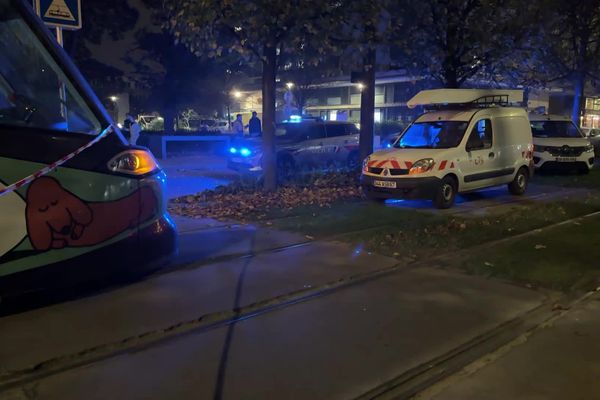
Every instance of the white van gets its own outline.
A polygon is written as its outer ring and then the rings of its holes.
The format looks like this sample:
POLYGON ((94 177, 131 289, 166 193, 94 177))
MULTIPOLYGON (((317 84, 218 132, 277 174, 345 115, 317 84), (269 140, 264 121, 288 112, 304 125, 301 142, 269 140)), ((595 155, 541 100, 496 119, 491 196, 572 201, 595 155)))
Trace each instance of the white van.
POLYGON ((525 192, 532 172, 533 147, 531 130, 527 114, 524 108, 509 106, 513 104, 521 104, 523 100, 523 91, 512 90, 440 89, 421 91, 407 103, 409 107, 423 106, 428 111, 419 117, 400 135, 391 148, 376 152, 368 157, 363 164, 361 183, 367 197, 374 200, 382 200, 392 198, 419 198, 432 199, 437 208, 450 208, 454 203, 456 194, 508 183, 509 192, 519 196, 525 192))
POLYGON ((584 135, 571 120, 569 117, 561 116, 530 114, 530 119, 533 137, 534 149, 534 157, 533 157, 535 168, 542 170, 551 170, 563 169, 576 170, 581 173, 587 173, 593 168, 594 162, 594 148, 589 138, 584 135))

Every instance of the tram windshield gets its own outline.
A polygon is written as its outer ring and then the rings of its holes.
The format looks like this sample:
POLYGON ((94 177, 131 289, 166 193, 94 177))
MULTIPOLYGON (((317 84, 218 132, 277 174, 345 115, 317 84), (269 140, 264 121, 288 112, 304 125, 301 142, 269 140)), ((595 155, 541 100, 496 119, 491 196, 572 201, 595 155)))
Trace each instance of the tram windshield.
POLYGON ((101 124, 42 43, 30 28, 10 0, 0 0, 0 125, 19 126, 92 134, 98 134, 101 130, 101 124))

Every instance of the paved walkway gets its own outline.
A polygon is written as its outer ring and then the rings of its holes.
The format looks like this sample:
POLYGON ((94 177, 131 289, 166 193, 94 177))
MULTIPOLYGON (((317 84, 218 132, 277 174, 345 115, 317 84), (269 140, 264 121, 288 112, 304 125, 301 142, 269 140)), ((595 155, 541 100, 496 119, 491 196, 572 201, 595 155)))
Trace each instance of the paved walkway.
POLYGON ((600 294, 596 293, 546 326, 537 329, 532 335, 520 337, 507 347, 468 367, 459 374, 435 386, 421 395, 418 399, 453 400, 485 399, 494 400, 516 399, 514 400, 561 399, 584 400, 600 398, 600 294))
POLYGON ((223 156, 200 154, 196 156, 180 156, 166 159, 160 161, 160 165, 166 172, 168 179, 167 195, 169 199, 186 195, 195 194, 208 189, 213 189, 218 186, 227 184, 239 178, 237 172, 227 169, 227 158, 223 156))
POLYGON ((542 293, 495 281, 427 267, 398 267, 394 273, 379 276, 376 271, 395 268, 397 260, 358 251, 341 243, 306 242, 306 238, 247 226, 206 228, 212 221, 203 221, 196 228, 191 221, 181 221, 185 227, 182 256, 201 263, 157 275, 143 281, 78 300, 0 318, 0 385, 16 378, 48 372, 49 376, 0 394, 1 398, 80 399, 180 399, 217 398, 240 399, 275 398, 348 398, 360 394, 537 307, 547 299, 542 293), (204 323, 233 315, 244 318, 232 324, 213 326, 204 323), (253 251, 256 255, 242 258, 233 256, 243 250, 253 251), (209 255, 222 257, 219 262, 206 262, 207 246, 209 255), (274 252, 266 250, 291 244, 274 252), (204 234, 211 231, 211 242, 204 234))

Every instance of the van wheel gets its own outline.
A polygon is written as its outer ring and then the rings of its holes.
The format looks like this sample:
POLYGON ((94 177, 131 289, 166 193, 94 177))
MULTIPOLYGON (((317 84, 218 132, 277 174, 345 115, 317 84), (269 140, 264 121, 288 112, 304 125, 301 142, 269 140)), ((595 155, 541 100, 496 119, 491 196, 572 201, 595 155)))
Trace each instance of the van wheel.
POLYGON ((439 209, 445 209, 449 208, 454 204, 457 190, 458 186, 456 179, 450 176, 445 176, 442 180, 437 190, 433 200, 435 206, 439 209))
POLYGON ((514 195, 523 195, 527 188, 529 180, 529 173, 526 168, 521 168, 517 173, 513 181, 510 183, 508 185, 509 192, 514 195))

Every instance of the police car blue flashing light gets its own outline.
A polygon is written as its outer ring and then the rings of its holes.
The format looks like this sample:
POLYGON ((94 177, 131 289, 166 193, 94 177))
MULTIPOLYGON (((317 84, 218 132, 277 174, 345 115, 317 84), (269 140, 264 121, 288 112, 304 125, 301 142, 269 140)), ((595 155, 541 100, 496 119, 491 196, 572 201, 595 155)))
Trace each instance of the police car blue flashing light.
POLYGON ((231 154, 235 154, 237 153, 237 149, 233 147, 232 146, 229 150, 229 151, 231 154))

